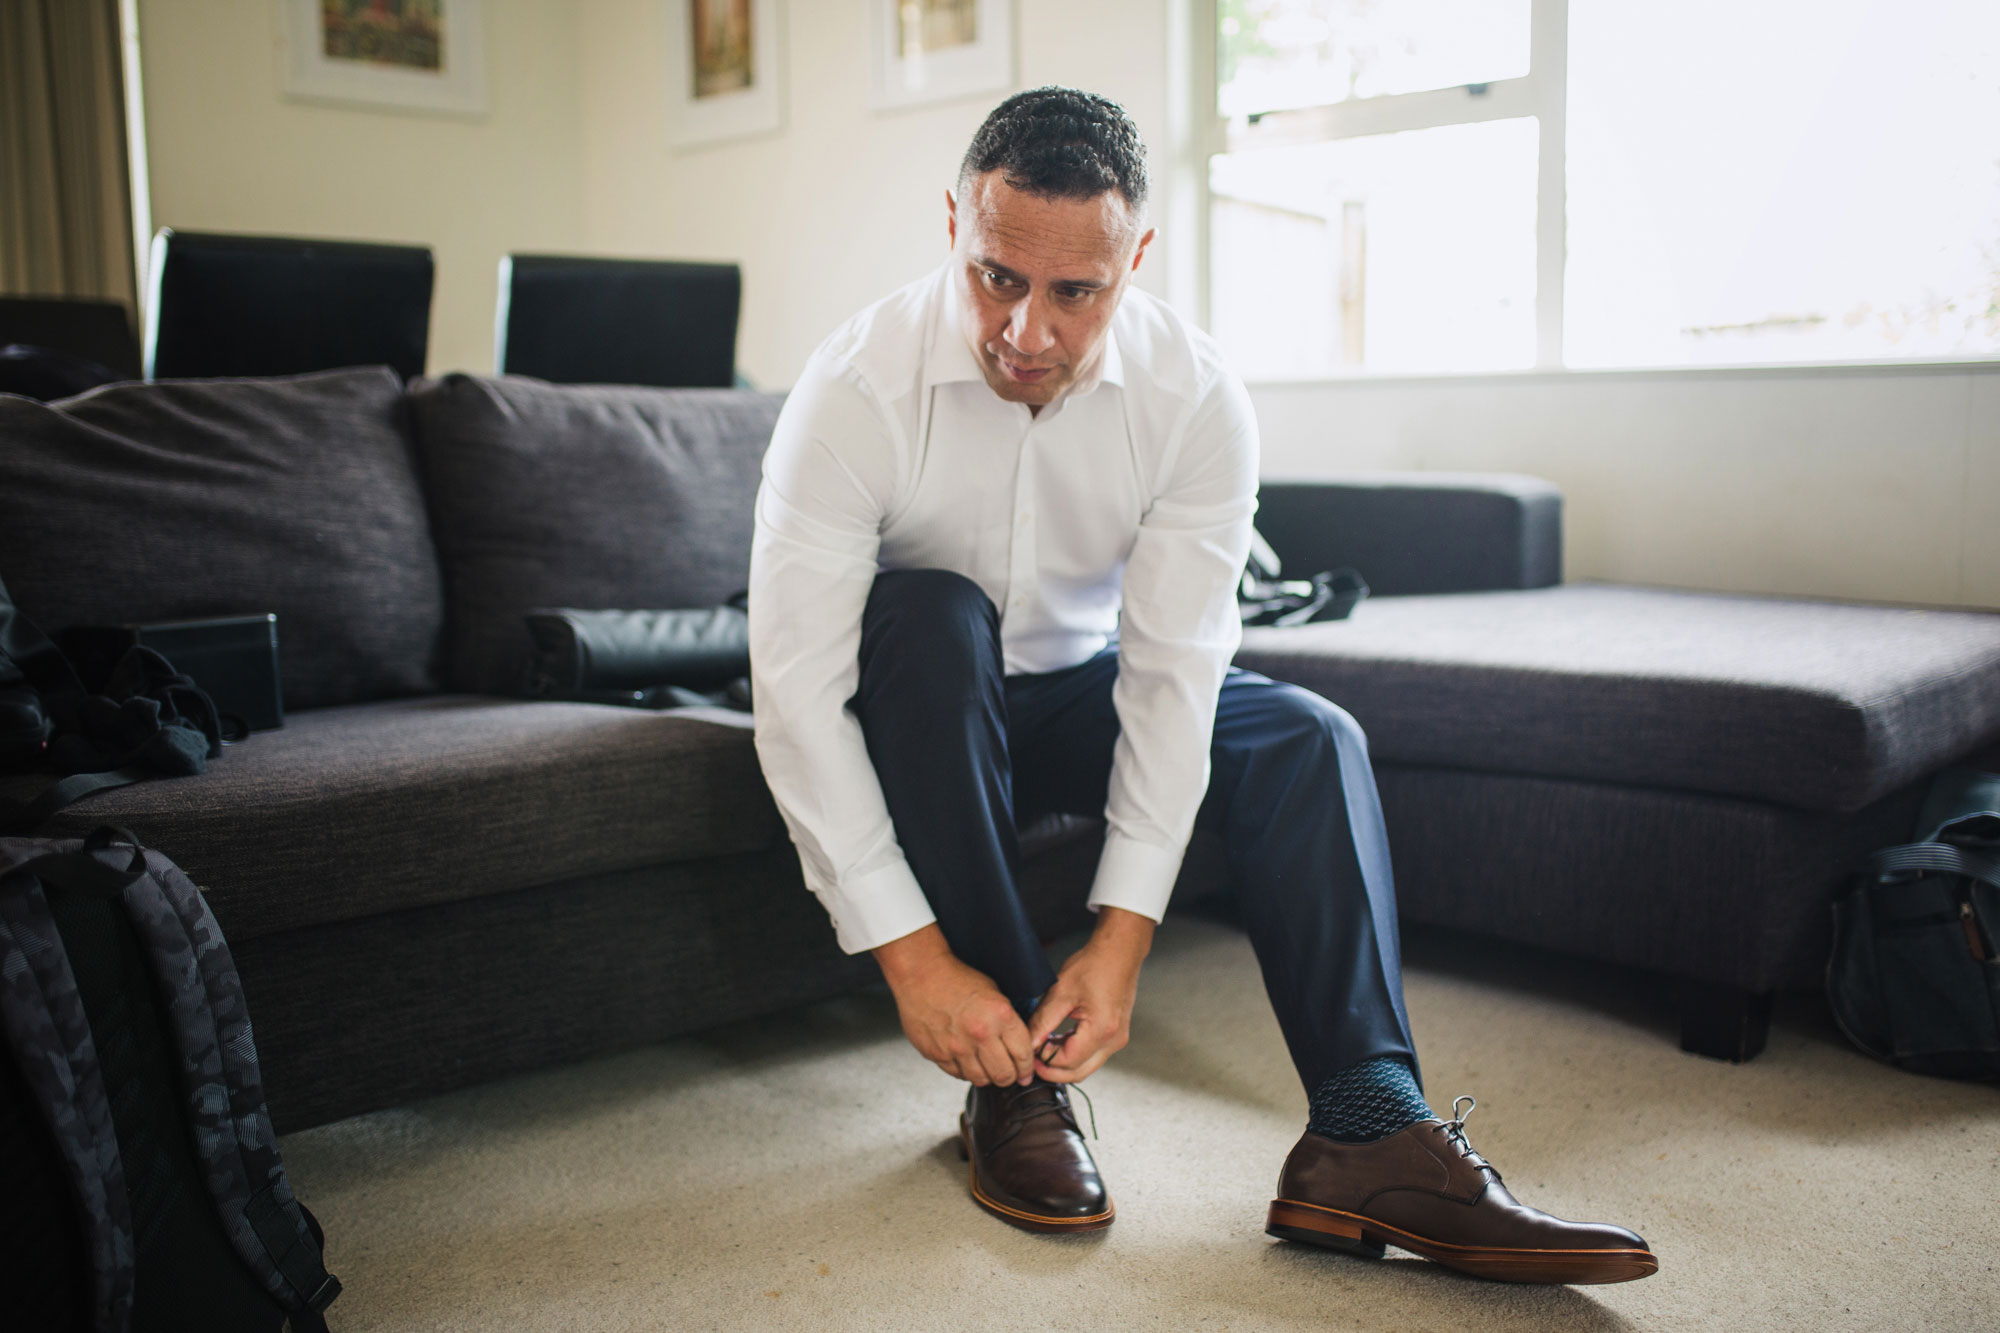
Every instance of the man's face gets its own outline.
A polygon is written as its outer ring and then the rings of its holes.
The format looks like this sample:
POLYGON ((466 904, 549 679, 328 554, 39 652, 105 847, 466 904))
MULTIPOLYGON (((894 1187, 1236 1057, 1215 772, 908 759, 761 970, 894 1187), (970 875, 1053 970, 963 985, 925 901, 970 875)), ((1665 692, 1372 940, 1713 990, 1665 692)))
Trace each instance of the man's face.
POLYGON ((962 331, 993 391, 1002 399, 1038 408, 1051 402, 1093 363, 1103 344, 1113 316, 1154 232, 1141 230, 1130 206, 1115 189, 1089 199, 1044 199, 1015 190, 995 171, 974 178, 964 186, 962 200, 947 194, 953 265, 960 299, 962 331))

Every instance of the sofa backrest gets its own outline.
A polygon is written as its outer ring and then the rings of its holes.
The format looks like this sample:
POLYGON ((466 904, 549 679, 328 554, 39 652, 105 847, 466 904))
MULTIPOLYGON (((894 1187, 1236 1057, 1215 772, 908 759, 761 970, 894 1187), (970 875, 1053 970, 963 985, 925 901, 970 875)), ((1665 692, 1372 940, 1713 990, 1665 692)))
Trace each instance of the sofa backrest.
POLYGON ((1376 596, 1530 589, 1557 585, 1562 579, 1562 495, 1552 483, 1524 475, 1379 472, 1301 482, 1267 480, 1260 486, 1257 528, 1276 551, 1287 575, 1296 579, 1320 570, 1352 567, 1360 573, 1376 596))
POLYGON ((754 504, 762 460, 783 396, 730 390, 683 390, 591 385, 555 385, 526 377, 451 375, 413 385, 408 399, 448 597, 446 685, 459 691, 518 693, 532 652, 522 613, 538 607, 651 609, 716 605, 747 587, 754 504))
POLYGON ((272 612, 278 616, 281 682, 287 708, 313 707, 434 691, 444 618, 443 585, 411 447, 400 379, 384 366, 266 379, 198 380, 110 385, 51 405, 0 394, 0 576, 23 612, 51 633, 76 624, 118 624, 272 612))

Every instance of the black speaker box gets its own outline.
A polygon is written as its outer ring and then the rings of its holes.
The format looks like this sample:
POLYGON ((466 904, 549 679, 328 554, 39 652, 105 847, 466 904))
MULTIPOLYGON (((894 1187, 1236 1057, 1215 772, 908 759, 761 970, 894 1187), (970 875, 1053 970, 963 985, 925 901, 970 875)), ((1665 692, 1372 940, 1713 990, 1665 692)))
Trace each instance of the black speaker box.
POLYGON ((119 626, 78 626, 63 632, 60 643, 88 687, 97 688, 126 649, 139 644, 157 651, 212 698, 220 715, 242 719, 250 731, 277 729, 283 725, 282 691, 278 672, 276 615, 270 614, 119 626))

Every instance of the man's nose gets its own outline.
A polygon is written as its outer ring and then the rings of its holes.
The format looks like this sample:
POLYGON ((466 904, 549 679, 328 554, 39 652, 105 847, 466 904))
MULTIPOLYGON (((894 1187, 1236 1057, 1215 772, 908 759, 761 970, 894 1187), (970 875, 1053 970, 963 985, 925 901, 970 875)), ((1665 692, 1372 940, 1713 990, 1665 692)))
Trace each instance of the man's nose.
POLYGON ((1024 355, 1037 356, 1054 345, 1053 332, 1045 305, 1032 295, 1017 303, 1012 311, 1007 332, 1008 341, 1024 355))

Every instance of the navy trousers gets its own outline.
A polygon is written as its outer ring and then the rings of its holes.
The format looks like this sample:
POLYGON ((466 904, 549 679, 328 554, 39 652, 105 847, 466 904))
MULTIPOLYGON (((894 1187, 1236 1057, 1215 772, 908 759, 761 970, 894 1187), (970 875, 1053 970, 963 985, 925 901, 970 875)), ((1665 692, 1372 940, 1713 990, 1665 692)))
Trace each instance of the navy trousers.
MULTIPOLYGON (((1113 648, 1067 670, 1035 675, 1004 674, 997 611, 977 584, 953 572, 913 569, 879 574, 864 611, 858 690, 850 706, 860 721, 900 844, 954 954, 996 982, 1025 1016, 1055 978, 1017 892, 1018 826, 1050 812, 1102 816, 1119 724, 1111 699, 1119 661, 1113 648)), ((1309 1094, 1331 1073, 1368 1058, 1391 1054, 1416 1064, 1403 998, 1395 898, 1386 838, 1363 733, 1348 714, 1309 691, 1233 668, 1221 688, 1212 743, 1210 785, 1196 823, 1224 837, 1232 903, 1250 938, 1290 1053, 1309 1094)))

